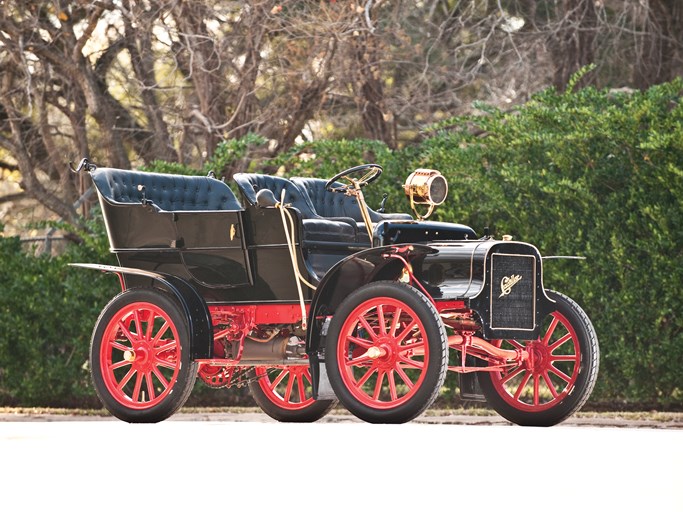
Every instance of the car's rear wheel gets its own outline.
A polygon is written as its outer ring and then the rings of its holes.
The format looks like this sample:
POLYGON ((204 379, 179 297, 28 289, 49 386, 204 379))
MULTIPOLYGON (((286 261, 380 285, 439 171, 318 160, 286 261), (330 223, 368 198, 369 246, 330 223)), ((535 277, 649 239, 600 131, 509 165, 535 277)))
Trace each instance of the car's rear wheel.
POLYGON ((495 346, 508 349, 525 351, 529 357, 518 365, 501 371, 483 372, 478 373, 480 386, 489 405, 501 415, 513 423, 530 426, 550 426, 563 421, 580 409, 589 397, 596 382, 599 363, 599 351, 596 333, 587 315, 571 298, 547 289, 547 296, 556 303, 543 322, 540 336, 535 340, 528 341, 504 339, 491 341, 495 346))
POLYGON ((278 366, 276 367, 256 367, 255 371, 258 379, 249 383, 250 392, 258 405, 267 415, 280 422, 313 422, 325 416, 336 404, 336 400, 314 400, 312 392, 312 381, 309 366, 278 366))
POLYGON ((164 420, 178 410, 185 402, 189 396, 196 378, 197 366, 190 358, 190 341, 185 318, 179 306, 170 296, 156 289, 130 289, 116 296, 102 311, 95 327, 91 343, 90 362, 93 383, 97 394, 105 407, 115 416, 127 422, 150 423, 164 420))
POLYGON ((330 323, 326 339, 325 357, 328 376, 335 393, 346 408, 359 418, 372 423, 402 423, 415 418, 432 404, 444 381, 447 363, 447 345, 444 327, 434 306, 426 296, 414 288, 398 282, 375 282, 364 286, 350 294, 339 306, 330 323))

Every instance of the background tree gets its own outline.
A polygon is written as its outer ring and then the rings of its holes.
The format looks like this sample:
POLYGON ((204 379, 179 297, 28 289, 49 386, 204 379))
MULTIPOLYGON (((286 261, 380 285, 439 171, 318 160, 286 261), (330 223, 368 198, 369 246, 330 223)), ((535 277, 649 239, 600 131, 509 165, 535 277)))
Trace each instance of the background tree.
MULTIPOLYGON (((87 156, 104 165, 129 168, 167 160, 200 169, 212 158, 220 142, 254 133, 267 139, 248 156, 271 156, 289 149, 300 140, 367 137, 397 149, 420 139, 424 127, 449 116, 469 113, 475 101, 506 109, 519 104, 550 84, 563 91, 570 76, 585 65, 595 65, 579 84, 643 89, 676 76, 682 71, 683 6, 675 0, 421 0, 304 1, 154 0, 41 1, 5 0, 0 15, 0 160, 7 169, 18 170, 21 188, 0 196, 0 204, 27 196, 73 225, 81 222, 72 204, 85 186, 67 171, 66 162, 87 156)), ((245 169, 251 159, 233 159, 222 171, 226 175, 245 169)))

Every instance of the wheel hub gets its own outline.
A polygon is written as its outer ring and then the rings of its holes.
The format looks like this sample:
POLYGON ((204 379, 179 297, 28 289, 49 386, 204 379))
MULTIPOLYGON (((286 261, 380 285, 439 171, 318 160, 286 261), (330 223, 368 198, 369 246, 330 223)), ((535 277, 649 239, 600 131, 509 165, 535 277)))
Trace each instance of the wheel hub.
POLYGON ((528 358, 526 361, 525 365, 527 369, 534 374, 538 374, 547 369, 550 355, 548 348, 541 341, 537 340, 532 342, 527 345, 526 350, 528 354, 528 358))

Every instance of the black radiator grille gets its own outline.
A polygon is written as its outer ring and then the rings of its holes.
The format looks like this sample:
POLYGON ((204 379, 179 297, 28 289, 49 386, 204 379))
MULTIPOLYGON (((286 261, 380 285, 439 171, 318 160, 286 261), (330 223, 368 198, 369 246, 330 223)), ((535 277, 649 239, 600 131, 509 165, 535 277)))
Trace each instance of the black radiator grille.
POLYGON ((535 326, 535 300, 536 258, 531 255, 496 254, 491 255, 491 280, 490 291, 491 295, 490 324, 492 329, 527 330, 533 330, 535 326))

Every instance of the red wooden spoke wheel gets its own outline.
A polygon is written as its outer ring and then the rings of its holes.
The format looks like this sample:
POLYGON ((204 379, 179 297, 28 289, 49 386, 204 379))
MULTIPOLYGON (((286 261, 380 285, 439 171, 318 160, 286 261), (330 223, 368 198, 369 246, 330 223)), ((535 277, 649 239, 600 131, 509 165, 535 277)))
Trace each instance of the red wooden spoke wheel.
POLYGON ((425 329, 416 313, 403 302, 387 297, 377 297, 364 302, 354 309, 343 324, 337 349, 337 358, 344 363, 341 373, 342 380, 351 393, 363 404, 376 408, 389 408, 406 402, 419 390, 426 373, 425 361, 429 358, 429 349, 425 341, 425 329))
POLYGON ((446 338, 443 326, 434 307, 422 293, 404 284, 392 282, 377 282, 365 286, 350 295, 339 307, 333 318, 328 332, 325 356, 330 381, 341 401, 353 413, 366 421, 393 423, 408 421, 421 413, 433 402, 443 382, 446 364, 446 338))
POLYGON ((587 316, 574 301, 557 292, 547 291, 548 296, 555 301, 555 309, 548 314, 543 324, 540 336, 534 340, 496 340, 491 343, 499 347, 526 351, 529 357, 517 366, 501 371, 479 373, 479 381, 487 400, 494 409, 512 422, 524 425, 548 426, 562 421, 579 409, 586 401, 592 390, 597 377, 598 361, 597 336, 587 316))
POLYGON ((278 421, 289 422, 313 422, 327 414, 337 402, 333 400, 314 400, 312 392, 312 379, 308 366, 278 366, 274 367, 256 367, 255 369, 258 379, 249 383, 251 394, 261 409, 267 414, 278 421))
POLYGON ((189 356, 189 340, 183 317, 176 303, 164 294, 155 290, 135 289, 123 293, 112 300, 103 311, 94 332, 91 348, 91 363, 93 382, 98 395, 107 409, 119 418, 132 422, 154 422, 164 419, 177 410, 188 397, 196 375, 196 364, 191 364, 189 356))

